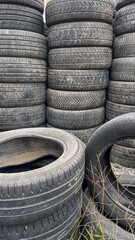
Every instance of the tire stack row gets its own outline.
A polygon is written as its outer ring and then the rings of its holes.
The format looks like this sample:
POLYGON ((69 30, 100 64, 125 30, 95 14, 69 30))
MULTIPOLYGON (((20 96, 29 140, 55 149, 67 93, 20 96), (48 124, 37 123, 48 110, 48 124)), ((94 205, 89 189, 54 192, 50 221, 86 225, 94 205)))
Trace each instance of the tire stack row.
POLYGON ((49 65, 47 99, 47 117, 48 127, 53 127, 66 130, 75 135, 85 143, 87 143, 90 137, 99 126, 103 124, 105 116, 105 110, 104 106, 106 98, 106 87, 108 86, 109 76, 109 70, 112 60, 112 48, 111 50, 113 35, 112 26, 111 26, 113 18, 113 2, 110 0, 82 0, 73 1, 57 0, 51 0, 47 5, 46 11, 47 25, 49 27, 48 34, 48 45, 51 50, 49 52, 49 65))
MULTIPOLYGON (((126 113, 135 112, 135 5, 134 1, 119 0, 117 4, 117 9, 116 18, 114 24, 114 31, 116 38, 114 44, 114 59, 112 65, 111 76, 111 80, 109 84, 108 93, 108 99, 106 107, 106 117, 108 121, 115 117, 122 114, 126 113)), ((135 167, 135 162, 134 158, 135 154, 135 139, 125 139, 127 140, 121 141, 113 146, 110 157, 113 162, 116 162, 126 167, 135 167)))
POLYGON ((0 2, 0 131, 10 130, 19 128, 36 127, 45 124, 45 92, 46 90, 45 83, 47 75, 47 69, 46 64, 47 52, 46 39, 43 35, 43 16, 44 4, 43 0, 4 0, 0 2))

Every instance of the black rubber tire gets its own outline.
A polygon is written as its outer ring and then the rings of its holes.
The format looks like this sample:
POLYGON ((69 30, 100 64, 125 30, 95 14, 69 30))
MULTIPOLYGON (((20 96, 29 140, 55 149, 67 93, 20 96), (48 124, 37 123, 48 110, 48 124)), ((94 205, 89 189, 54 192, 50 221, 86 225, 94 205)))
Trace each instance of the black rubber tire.
POLYGON ((106 69, 110 68, 112 61, 112 52, 111 48, 107 47, 83 47, 81 48, 65 48, 53 49, 49 51, 49 62, 50 68, 55 69, 64 70, 85 69, 106 69))
POLYGON ((112 102, 122 104, 131 105, 135 106, 135 82, 121 82, 111 81, 109 82, 108 93, 108 100, 112 102))
POLYGON ((130 34, 125 34, 116 38, 114 44, 113 49, 114 47, 114 57, 116 58, 131 57, 135 57, 135 33, 128 33, 130 34))
POLYGON ((121 81, 134 82, 135 80, 135 57, 132 57, 128 58, 124 58, 114 59, 112 63, 111 78, 112 80, 121 81))
POLYGON ((121 175, 123 176, 119 176, 117 177, 120 183, 126 188, 130 191, 135 194, 135 175, 121 175))
POLYGON ((14 4, 19 5, 26 6, 36 9, 42 13, 43 13, 44 9, 44 0, 0 0, 0 4, 14 4))
POLYGON ((10 174, 6 174, 6 180, 5 178, 5 174, 0 174, 0 180, 2 184, 0 218, 2 224, 1 228, 1 232, 3 239, 13 240, 22 239, 48 239, 53 240, 60 239, 64 240, 69 239, 74 228, 79 218, 81 210, 81 189, 84 176, 85 160, 84 151, 85 147, 83 143, 72 135, 63 131, 53 129, 41 128, 37 128, 35 129, 26 129, 1 133, 1 142, 0 146, 1 150, 0 166, 13 166, 33 161, 38 157, 47 156, 48 154, 55 155, 57 160, 49 165, 32 171, 10 174), (8 155, 8 161, 3 164, 3 159, 7 157, 8 155), (16 208, 13 207, 15 203, 16 208), (10 151, 6 151, 7 148, 10 151), (17 158, 15 157, 17 153, 17 158))
POLYGON ((122 140, 117 143, 118 145, 123 146, 129 148, 135 148, 135 138, 127 138, 129 139, 125 138, 127 139, 122 140))
POLYGON ((135 112, 135 106, 121 104, 110 102, 112 101, 107 101, 106 104, 106 116, 107 120, 110 120, 114 118, 123 114, 134 112, 135 112))
POLYGON ((118 10, 123 7, 132 3, 134 3, 134 0, 117 0, 116 3, 116 9, 118 10))
POLYGON ((39 105, 45 103, 45 99, 46 91, 45 83, 4 83, 0 83, 0 106, 1 108, 17 107, 26 107, 30 106, 39 105))
POLYGON ((5 131, 14 129, 25 128, 36 127, 44 123, 45 121, 45 104, 43 104, 41 105, 32 106, 26 107, 6 108, 0 108, 0 131, 5 131))
POLYGON ((115 144, 114 144, 111 150, 110 155, 110 161, 113 161, 111 162, 117 163, 125 167, 130 168, 135 168, 135 149, 133 148, 129 148, 125 147, 115 144))
POLYGON ((86 169, 87 183, 88 187, 92 194, 94 200, 100 204, 103 208, 108 217, 117 221, 124 229, 129 231, 134 232, 135 228, 135 221, 134 223, 135 215, 135 195, 124 188, 119 184, 117 180, 112 171, 110 163, 109 156, 110 148, 114 142, 122 139, 127 137, 135 137, 135 113, 129 113, 131 114, 126 114, 116 118, 108 122, 98 129, 90 140, 86 148, 86 169))
POLYGON ((47 57, 47 43, 46 39, 43 35, 31 32, 26 31, 14 30, 8 30, 0 29, 0 57, 18 57, 33 58, 46 59, 47 57))
POLYGON ((122 35, 123 34, 135 32, 135 3, 131 3, 133 4, 130 4, 126 6, 125 6, 119 10, 117 11, 115 20, 114 25, 114 32, 116 36, 122 35))
POLYGON ((86 0, 78 0, 74 1, 66 0, 52 0, 47 4, 46 11, 46 15, 47 25, 49 26, 54 25, 59 23, 79 21, 98 21, 103 22, 112 23, 113 17, 113 5, 112 1, 108 0, 90 0, 92 1, 86 0))
POLYGON ((70 23, 60 24, 53 26, 49 28, 48 37, 48 44, 50 48, 65 47, 84 47, 99 46, 110 47, 112 46, 113 36, 113 30, 111 25, 105 23, 95 22, 72 22, 70 23))
MULTIPOLYGON (((64 129, 62 130, 66 131, 80 139, 86 146, 90 138, 94 133, 101 125, 98 126, 93 128, 92 128, 80 130, 70 130, 64 129)), ((50 125, 47 123, 47 127, 51 128, 55 128, 54 127, 50 125)))
POLYGON ((109 71, 107 70, 59 70, 49 69, 48 74, 48 84, 50 88, 60 90, 82 91, 87 90, 98 90, 107 88, 109 80, 109 71))
POLYGON ((66 110, 85 110, 97 108, 104 106, 106 98, 106 92, 105 90, 89 91, 60 91, 47 88, 47 103, 49 107, 57 109, 66 110))
POLYGON ((129 240, 134 240, 134 234, 132 234, 126 231, 120 227, 115 223, 99 212, 98 208, 98 204, 97 204, 93 201, 92 196, 88 188, 87 188, 84 193, 83 196, 83 207, 84 217, 81 224, 82 226, 82 230, 83 234, 85 237, 81 236, 83 240, 88 239, 90 239, 89 236, 88 232, 91 233, 91 238, 93 237, 93 239, 102 239, 104 236, 104 239, 109 240, 113 239, 122 240, 122 239, 129 240), (97 236, 97 235, 101 236, 101 238, 97 237, 97 238, 94 237, 95 235, 97 236), (103 230, 103 234, 102 232, 103 230))
POLYGON ((39 59, 23 58, 14 58, 8 57, 10 58, 2 57, 0 59, 0 82, 7 83, 18 83, 23 82, 27 83, 34 82, 45 82, 47 78, 47 63, 43 60, 39 59))
MULTIPOLYGON (((48 28, 45 22, 44 25, 44 35, 47 39, 48 35, 48 28)), ((48 43, 48 38, 47 41, 48 43)))
POLYGON ((37 10, 30 8, 26 6, 17 5, 9 4, 0 4, 0 29, 9 29, 22 30, 40 33, 43 34, 43 18, 42 13, 37 10))
POLYGON ((103 123, 105 115, 105 108, 103 107, 95 109, 89 110, 75 111, 59 110, 48 107, 47 108, 47 120, 50 125, 54 127, 61 128, 61 129, 74 130, 86 129, 95 127, 103 123))

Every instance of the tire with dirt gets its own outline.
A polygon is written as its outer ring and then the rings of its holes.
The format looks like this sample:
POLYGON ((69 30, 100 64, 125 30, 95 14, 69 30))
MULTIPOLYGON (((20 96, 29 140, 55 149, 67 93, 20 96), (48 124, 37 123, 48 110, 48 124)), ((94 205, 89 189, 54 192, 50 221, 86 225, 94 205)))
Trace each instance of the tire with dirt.
POLYGON ((5 4, 13 4, 25 6, 29 6, 28 7, 36 9, 42 13, 43 13, 44 9, 44 0, 0 0, 1 5, 2 3, 5 4))
MULTIPOLYGON (((0 232, 3 239, 11 240, 24 239, 50 239, 54 240, 61 239, 61 240, 70 239, 71 235, 75 228, 81 213, 81 189, 84 176, 85 161, 84 150, 85 148, 82 142, 70 134, 60 130, 43 128, 37 128, 35 129, 25 129, 1 133, 0 147, 1 151, 0 162, 0 167, 3 168, 4 173, 6 173, 12 165, 12 170, 16 165, 28 164, 42 157, 49 156, 53 156, 54 160, 51 164, 31 171, 10 173, 4 174, 0 174, 1 182, 3 182, 1 196, 1 206, 7 206, 0 209, 0 220, 2 224, 0 232), (3 161, 4 159, 8 159, 8 161, 3 161), (15 203, 16 208, 13 207, 15 203)), ((75 236, 74 240, 78 238, 75 236)))
POLYGON ((117 58, 122 58, 135 57, 135 33, 128 33, 130 34, 125 34, 120 36, 115 39, 113 49, 114 47, 114 57, 117 58))

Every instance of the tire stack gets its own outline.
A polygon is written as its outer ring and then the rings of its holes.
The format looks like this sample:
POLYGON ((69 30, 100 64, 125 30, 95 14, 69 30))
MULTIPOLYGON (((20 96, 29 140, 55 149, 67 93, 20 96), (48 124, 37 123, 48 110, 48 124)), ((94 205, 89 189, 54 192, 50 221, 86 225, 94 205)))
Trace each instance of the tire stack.
POLYGON ((111 50, 113 35, 112 29, 113 11, 113 2, 110 0, 76 0, 72 1, 66 0, 51 0, 47 5, 46 12, 47 26, 49 27, 48 34, 48 45, 51 50, 49 52, 49 65, 47 99, 47 117, 48 127, 53 127, 66 130, 75 135, 79 138, 86 144, 91 136, 99 126, 103 124, 105 116, 105 110, 104 106, 106 98, 106 87, 108 86, 109 76, 109 70, 112 60, 112 50, 111 50))
MULTIPOLYGON (((109 84, 108 93, 108 99, 106 107, 106 117, 108 121, 115 117, 122 114, 126 113, 135 112, 135 1, 119 0, 117 4, 117 9, 116 18, 114 24, 114 31, 116 38, 114 44, 114 59, 112 65, 111 76, 111 80, 109 84)), ((125 139, 127 140, 121 141, 113 146, 110 157, 113 162, 116 162, 125 167, 135 167, 135 139, 125 139)))
POLYGON ((44 4, 43 0, 4 0, 0 2, 0 131, 10 130, 20 128, 36 127, 45 124, 45 92, 46 90, 45 83, 47 75, 46 61, 47 55, 46 39, 43 35, 43 16, 44 4))

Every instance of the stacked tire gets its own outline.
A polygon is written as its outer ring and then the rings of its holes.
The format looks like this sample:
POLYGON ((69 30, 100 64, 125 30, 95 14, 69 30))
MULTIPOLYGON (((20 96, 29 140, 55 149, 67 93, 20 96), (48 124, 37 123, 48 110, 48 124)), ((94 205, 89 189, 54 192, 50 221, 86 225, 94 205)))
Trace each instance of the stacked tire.
POLYGON ((47 68, 45 59, 47 58, 47 46, 46 39, 43 35, 43 18, 42 16, 44 8, 44 4, 42 0, 13 0, 9 1, 4 0, 0 2, 0 51, 0 131, 4 131, 14 129, 28 127, 36 127, 45 124, 45 95, 46 89, 45 84, 47 76, 47 68))
POLYGON ((49 27, 48 34, 48 45, 50 49, 49 54, 49 65, 47 99, 47 117, 48 127, 60 128, 66 130, 75 135, 85 143, 87 143, 90 137, 99 126, 103 124, 105 116, 105 110, 104 106, 106 98, 106 87, 108 86, 109 74, 109 70, 112 60, 112 52, 111 47, 112 45, 113 33, 111 24, 113 19, 113 4, 111 0, 103 1, 105 0, 79 0, 75 1, 53 0, 47 4, 46 13, 47 26, 49 27))
MULTIPOLYGON (((115 117, 122 114, 126 113, 135 112, 135 49, 135 23, 134 25, 135 19, 135 5, 134 1, 119 0, 117 4, 117 9, 116 18, 114 24, 114 30, 116 37, 114 44, 114 59, 112 65, 111 76, 111 80, 109 84, 108 93, 108 99, 106 107, 106 117, 108 121, 115 117)), ((110 157, 113 162, 116 162, 126 167, 135 167, 135 162, 134 158, 135 154, 135 139, 126 139, 113 146, 110 157)))

